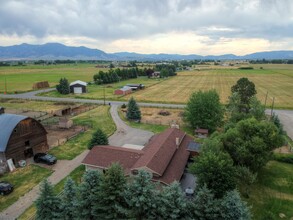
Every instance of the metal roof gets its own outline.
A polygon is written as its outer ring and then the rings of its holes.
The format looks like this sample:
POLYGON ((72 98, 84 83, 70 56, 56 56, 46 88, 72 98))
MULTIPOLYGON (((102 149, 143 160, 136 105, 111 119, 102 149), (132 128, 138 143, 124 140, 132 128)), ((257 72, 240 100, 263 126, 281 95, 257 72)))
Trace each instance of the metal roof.
POLYGON ((70 86, 77 84, 84 85, 82 86, 87 86, 87 83, 80 80, 76 80, 78 81, 73 81, 75 82, 70 83, 70 86))
POLYGON ((19 122, 29 117, 25 116, 12 114, 0 114, 0 152, 5 152, 6 148, 12 132, 19 122))
POLYGON ((187 148, 189 151, 194 151, 199 152, 201 147, 201 144, 199 143, 193 142, 195 141, 190 141, 187 148))

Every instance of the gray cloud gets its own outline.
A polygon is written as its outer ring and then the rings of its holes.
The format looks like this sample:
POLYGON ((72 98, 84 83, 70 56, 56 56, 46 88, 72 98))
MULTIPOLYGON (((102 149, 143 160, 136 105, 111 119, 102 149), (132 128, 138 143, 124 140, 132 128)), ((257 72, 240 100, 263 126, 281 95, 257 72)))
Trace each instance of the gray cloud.
POLYGON ((85 0, 81 1, 75 0, 70 1, 66 0, 52 0, 48 1, 28 0, 0 0, 0 12, 1 16, 0 23, 0 35, 16 35, 20 36, 30 35, 40 38, 52 35, 72 37, 78 37, 82 36, 103 41, 109 41, 117 39, 136 39, 149 36, 154 34, 167 33, 174 31, 192 31, 203 36, 208 36, 212 39, 216 40, 222 37, 231 38, 262 38, 270 40, 276 40, 282 38, 292 38, 293 34, 293 0, 203 0, 150 0, 146 1, 134 0, 85 0))

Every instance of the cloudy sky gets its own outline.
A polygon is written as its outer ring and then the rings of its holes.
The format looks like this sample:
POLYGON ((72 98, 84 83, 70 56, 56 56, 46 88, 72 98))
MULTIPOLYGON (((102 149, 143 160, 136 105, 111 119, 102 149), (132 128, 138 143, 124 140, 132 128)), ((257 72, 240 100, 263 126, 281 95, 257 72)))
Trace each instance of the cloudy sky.
POLYGON ((242 55, 259 51, 276 50, 293 50, 293 0, 50 0, 46 1, 40 0, 0 0, 0 46, 6 46, 24 43, 39 44, 50 42, 57 42, 73 46, 83 46, 100 49, 106 52, 118 52, 125 51, 143 53, 168 53, 214 55, 231 53, 242 55))

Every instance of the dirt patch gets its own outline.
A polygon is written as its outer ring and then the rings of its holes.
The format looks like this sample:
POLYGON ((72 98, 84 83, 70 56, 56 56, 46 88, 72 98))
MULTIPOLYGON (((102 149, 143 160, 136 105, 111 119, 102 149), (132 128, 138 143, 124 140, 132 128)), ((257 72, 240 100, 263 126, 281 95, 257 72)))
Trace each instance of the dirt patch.
POLYGON ((83 132, 86 128, 82 126, 72 126, 74 127, 67 129, 62 129, 57 127, 59 126, 55 125, 50 125, 52 126, 45 126, 46 131, 48 132, 47 136, 48 142, 48 144, 50 148, 61 145, 71 138, 75 136, 81 132, 83 132))
POLYGON ((183 124, 182 115, 183 110, 179 109, 168 109, 156 108, 144 107, 140 107, 142 118, 141 122, 151 124, 170 125, 170 124, 175 123, 181 125, 183 124), (164 111, 163 112, 168 111, 166 112, 171 113, 168 115, 160 115, 160 112, 164 111))
POLYGON ((290 147, 288 146, 285 146, 278 148, 273 151, 276 153, 281 153, 286 154, 293 153, 290 151, 290 147))

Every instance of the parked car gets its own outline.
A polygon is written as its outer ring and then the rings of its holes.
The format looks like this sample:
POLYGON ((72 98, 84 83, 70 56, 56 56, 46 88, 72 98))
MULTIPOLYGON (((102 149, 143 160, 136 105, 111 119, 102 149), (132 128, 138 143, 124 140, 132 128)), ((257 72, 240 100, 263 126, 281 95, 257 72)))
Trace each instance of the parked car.
POLYGON ((0 181, 0 195, 6 195, 12 192, 14 188, 12 187, 14 186, 9 183, 4 181, 0 181))
POLYGON ((37 163, 42 163, 46 164, 51 165, 55 164, 57 162, 57 158, 54 156, 49 154, 43 153, 38 153, 34 155, 34 161, 37 163))

